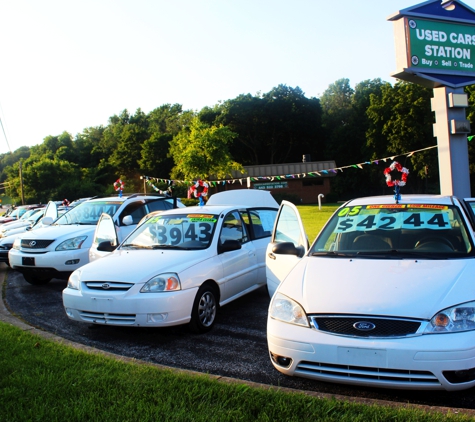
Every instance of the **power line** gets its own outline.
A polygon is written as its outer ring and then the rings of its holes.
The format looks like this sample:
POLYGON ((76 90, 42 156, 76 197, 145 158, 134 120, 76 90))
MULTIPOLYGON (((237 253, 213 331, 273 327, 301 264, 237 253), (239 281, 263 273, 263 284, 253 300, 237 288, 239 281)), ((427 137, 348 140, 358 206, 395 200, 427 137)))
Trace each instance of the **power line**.
POLYGON ((8 140, 1 117, 0 118, 0 124, 2 128, 3 133, 10 153, 12 153, 12 151, 9 144, 8 140))

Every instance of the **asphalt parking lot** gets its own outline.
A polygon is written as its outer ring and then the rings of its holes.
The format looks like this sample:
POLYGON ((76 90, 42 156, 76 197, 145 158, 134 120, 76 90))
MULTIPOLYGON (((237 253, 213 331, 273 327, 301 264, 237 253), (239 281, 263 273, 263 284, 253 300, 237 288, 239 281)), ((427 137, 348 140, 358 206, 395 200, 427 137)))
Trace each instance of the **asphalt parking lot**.
POLYGON ((30 325, 72 341, 104 351, 157 364, 264 384, 333 395, 433 406, 467 409, 475 409, 474 389, 450 393, 442 391, 430 392, 373 389, 332 384, 285 376, 274 369, 268 357, 266 338, 266 321, 269 299, 266 289, 261 289, 229 304, 222 308, 215 328, 209 333, 201 335, 192 334, 186 326, 163 329, 101 326, 72 322, 66 317, 62 304, 61 293, 67 281, 55 279, 45 286, 33 286, 25 282, 21 274, 8 269, 4 264, 0 264, 0 272, 5 274, 4 302, 9 312, 30 325))

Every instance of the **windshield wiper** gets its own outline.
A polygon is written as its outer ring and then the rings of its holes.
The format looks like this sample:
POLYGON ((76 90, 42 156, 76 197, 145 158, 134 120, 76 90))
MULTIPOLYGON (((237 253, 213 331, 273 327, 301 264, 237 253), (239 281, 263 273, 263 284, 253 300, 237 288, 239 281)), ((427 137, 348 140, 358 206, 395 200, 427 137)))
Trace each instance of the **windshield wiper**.
POLYGON ((359 257, 374 257, 383 258, 388 256, 391 257, 409 257, 413 258, 436 259, 447 259, 447 256, 441 254, 436 252, 429 253, 421 251, 412 251, 392 249, 391 250, 369 251, 359 251, 355 254, 359 257))
POLYGON ((152 249, 185 249, 181 247, 182 246, 176 245, 160 244, 156 244, 149 247, 152 249))
POLYGON ((321 251, 317 252, 314 252, 310 255, 315 256, 334 257, 351 257, 355 256, 356 253, 352 252, 353 253, 347 253, 332 251, 321 251))
POLYGON ((122 248, 127 247, 131 248, 142 249, 154 249, 150 246, 141 245, 137 244, 129 243, 130 244, 125 244, 120 247, 122 248))

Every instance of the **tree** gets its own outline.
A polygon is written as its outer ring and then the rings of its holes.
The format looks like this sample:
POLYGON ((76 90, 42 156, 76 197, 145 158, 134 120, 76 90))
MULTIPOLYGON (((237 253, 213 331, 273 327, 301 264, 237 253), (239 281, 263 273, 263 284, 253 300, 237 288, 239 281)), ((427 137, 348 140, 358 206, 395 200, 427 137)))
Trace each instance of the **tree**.
MULTIPOLYGON (((388 84, 383 86, 380 96, 373 95, 367 113, 371 123, 367 133, 367 145, 375 151, 373 158, 380 158, 395 155, 403 155, 412 151, 426 148, 437 144, 436 140, 433 135, 434 116, 431 110, 430 103, 432 95, 432 90, 416 84, 401 82, 397 82, 393 87, 388 84)), ((408 159, 404 157, 399 157, 400 163, 410 171, 410 178, 404 190, 413 193, 429 192, 440 193, 439 180, 437 148, 415 153, 408 159), (432 179, 429 186, 428 178, 432 179)), ((381 178, 380 184, 384 187, 384 178, 381 178)))
POLYGON ((212 126, 200 121, 199 117, 194 117, 191 122, 190 127, 183 129, 171 142, 169 155, 173 158, 175 164, 171 176, 176 179, 183 179, 187 180, 216 178, 221 179, 232 175, 232 170, 244 171, 242 166, 233 160, 229 152, 229 145, 237 135, 225 126, 212 126))
MULTIPOLYGON (((475 85, 471 85, 464 88, 468 96, 468 102, 469 106, 467 109, 467 119, 471 122, 472 133, 475 133, 475 85)), ((475 196, 475 139, 471 138, 467 138, 471 140, 468 141, 469 165, 470 177, 472 196, 475 196)))
POLYGON ((146 174, 151 175, 155 177, 168 178, 173 167, 173 159, 168 155, 171 139, 181 131, 183 127, 187 125, 192 118, 192 114, 188 111, 183 113, 181 105, 177 104, 172 105, 166 104, 149 113, 148 117, 149 123, 149 138, 143 142, 141 152, 141 157, 138 163, 141 171, 146 174))

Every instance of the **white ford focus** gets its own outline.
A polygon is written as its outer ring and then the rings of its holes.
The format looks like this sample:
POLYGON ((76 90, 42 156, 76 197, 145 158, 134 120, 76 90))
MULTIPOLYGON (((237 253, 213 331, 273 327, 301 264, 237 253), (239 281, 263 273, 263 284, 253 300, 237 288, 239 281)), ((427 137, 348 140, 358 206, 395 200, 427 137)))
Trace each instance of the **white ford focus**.
MULTIPOLYGON (((241 189, 223 192, 211 196, 206 205, 165 211, 148 219, 137 227, 115 251, 82 267, 71 274, 67 287, 63 292, 63 302, 67 316, 73 320, 85 323, 149 327, 162 327, 189 323, 194 332, 206 332, 212 328, 218 308, 254 290, 266 285, 265 264, 265 254, 279 205, 267 191, 241 189)), ((111 237, 106 241, 98 243, 97 250, 111 251, 111 237)))
POLYGON ((266 255, 268 286, 272 297, 268 317, 267 334, 270 357, 275 368, 285 374, 329 382, 402 389, 432 389, 461 390, 475 386, 475 258, 472 201, 451 197, 406 195, 397 204, 392 196, 363 198, 350 201, 338 209, 309 248, 298 211, 293 205, 283 201, 266 255))

